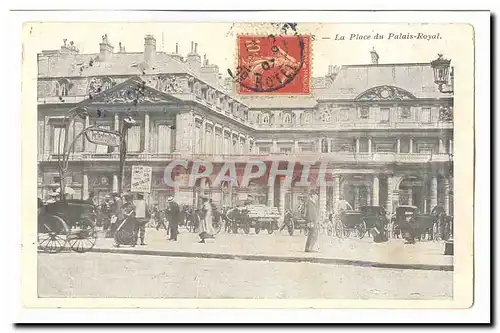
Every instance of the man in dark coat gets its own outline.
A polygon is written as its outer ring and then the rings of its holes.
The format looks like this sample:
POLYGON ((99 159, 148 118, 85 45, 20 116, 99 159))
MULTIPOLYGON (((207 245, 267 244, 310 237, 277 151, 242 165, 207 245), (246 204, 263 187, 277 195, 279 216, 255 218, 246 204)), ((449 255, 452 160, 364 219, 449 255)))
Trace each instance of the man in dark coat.
POLYGON ((172 196, 167 199, 168 208, 167 206, 167 216, 169 223, 169 232, 170 236, 169 240, 173 241, 177 241, 179 220, 181 215, 179 205, 175 202, 173 197, 172 196))
POLYGON ((316 242, 317 242, 319 231, 318 225, 319 221, 318 202, 318 196, 316 190, 311 190, 309 193, 309 197, 306 201, 305 206, 305 218, 307 225, 308 230, 308 234, 306 243, 305 248, 305 252, 317 252, 314 248, 316 242))

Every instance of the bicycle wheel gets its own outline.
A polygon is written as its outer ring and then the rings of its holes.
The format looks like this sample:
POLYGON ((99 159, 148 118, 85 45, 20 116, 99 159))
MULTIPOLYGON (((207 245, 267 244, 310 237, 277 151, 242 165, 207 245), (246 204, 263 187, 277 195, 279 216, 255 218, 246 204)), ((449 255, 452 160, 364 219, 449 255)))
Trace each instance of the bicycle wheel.
POLYGON ((38 235, 37 233, 38 248, 43 251, 47 253, 59 253, 65 246, 67 242, 68 234, 68 228, 66 224, 63 219, 58 216, 54 215, 44 215, 39 217, 38 226, 38 235))

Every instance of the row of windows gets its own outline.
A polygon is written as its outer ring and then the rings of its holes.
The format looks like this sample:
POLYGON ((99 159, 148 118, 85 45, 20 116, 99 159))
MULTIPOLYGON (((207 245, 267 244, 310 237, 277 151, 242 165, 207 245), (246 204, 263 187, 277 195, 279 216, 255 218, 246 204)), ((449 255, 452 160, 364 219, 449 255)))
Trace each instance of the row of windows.
MULTIPOLYGON (((299 114, 297 122, 295 114, 287 113, 282 116, 282 124, 292 124, 296 123, 303 124, 311 124, 313 117, 312 113, 299 114)), ((274 115, 267 113, 257 114, 257 123, 262 124, 272 124, 276 123, 274 115)), ((378 121, 382 123, 386 123, 390 122, 391 116, 391 108, 380 108, 378 121)), ((428 123, 432 120, 430 107, 421 108, 419 120, 423 123, 428 123)), ((339 109, 337 116, 337 121, 349 121, 351 109, 347 108, 339 109)), ((332 123, 332 114, 328 111, 320 112, 320 122, 325 123, 332 123)), ((407 108, 402 108, 399 114, 399 119, 407 119, 411 118, 411 111, 409 107, 407 108)), ((359 119, 369 119, 370 115, 369 108, 360 108, 359 115, 359 119)))

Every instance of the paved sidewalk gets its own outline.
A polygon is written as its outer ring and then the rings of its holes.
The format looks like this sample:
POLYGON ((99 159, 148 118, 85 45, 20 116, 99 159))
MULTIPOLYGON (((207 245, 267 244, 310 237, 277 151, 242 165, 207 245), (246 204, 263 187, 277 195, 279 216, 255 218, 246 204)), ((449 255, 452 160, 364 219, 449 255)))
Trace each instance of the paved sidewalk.
POLYGON ((215 240, 207 240, 205 244, 199 244, 197 235, 182 229, 177 242, 166 241, 166 230, 157 231, 148 228, 146 232, 146 246, 138 246, 134 247, 124 246, 114 248, 112 239, 99 238, 92 252, 137 254, 150 255, 184 257, 230 259, 287 262, 305 262, 389 268, 453 271, 453 256, 444 256, 444 242, 421 241, 414 245, 404 244, 404 240, 392 239, 388 242, 377 244, 372 241, 371 236, 360 240, 355 238, 341 239, 321 235, 318 241, 319 253, 308 253, 304 252, 306 236, 299 234, 290 237, 286 232, 281 233, 276 231, 270 235, 265 232, 258 235, 254 234, 252 229, 250 235, 222 233, 216 236, 215 240))

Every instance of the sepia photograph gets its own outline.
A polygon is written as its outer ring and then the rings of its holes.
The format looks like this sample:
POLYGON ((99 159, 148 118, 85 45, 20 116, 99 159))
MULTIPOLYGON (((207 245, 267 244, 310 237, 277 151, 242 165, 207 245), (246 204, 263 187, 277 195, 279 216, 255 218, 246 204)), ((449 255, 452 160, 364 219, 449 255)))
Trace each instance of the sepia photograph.
MULTIPOLYGON (((73 307, 107 300, 135 306, 163 301, 192 306, 241 301, 297 301, 296 306, 315 306, 306 301, 399 301, 413 308, 431 302, 437 307, 469 307, 472 301, 472 208, 473 157, 472 153, 474 28, 466 24, 393 23, 143 22, 24 22, 23 43, 31 75, 29 120, 37 123, 28 148, 35 164, 28 166, 37 179, 23 195, 23 202, 37 200, 37 215, 23 232, 33 245, 22 249, 30 254, 30 303, 73 307)), ((330 307, 337 303, 324 303, 318 307, 330 307)))

